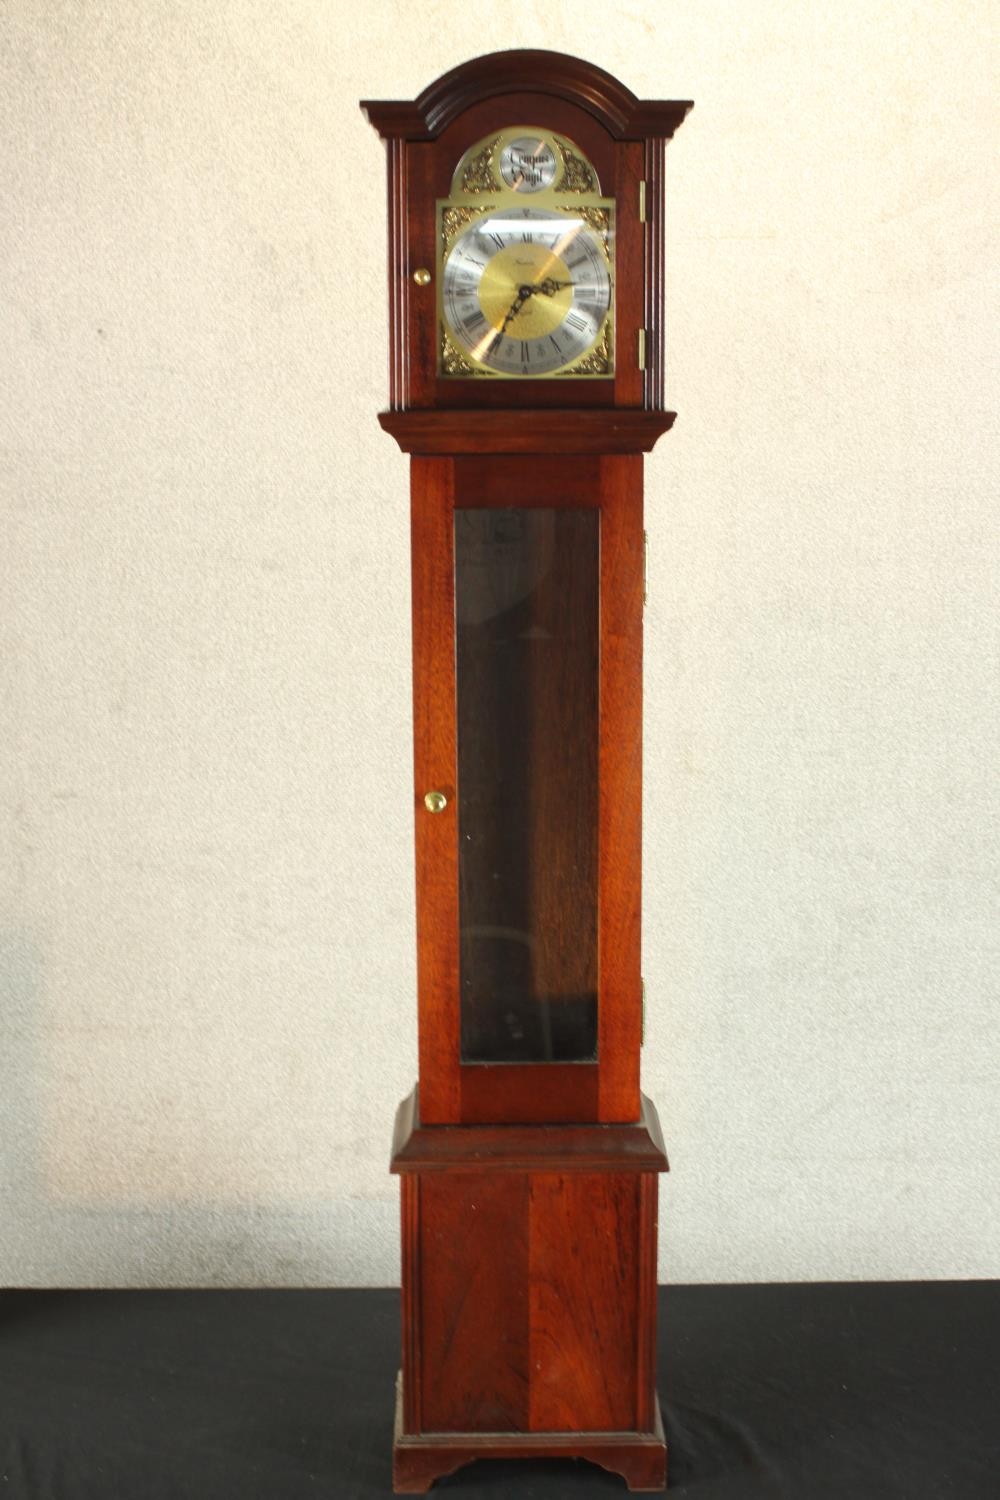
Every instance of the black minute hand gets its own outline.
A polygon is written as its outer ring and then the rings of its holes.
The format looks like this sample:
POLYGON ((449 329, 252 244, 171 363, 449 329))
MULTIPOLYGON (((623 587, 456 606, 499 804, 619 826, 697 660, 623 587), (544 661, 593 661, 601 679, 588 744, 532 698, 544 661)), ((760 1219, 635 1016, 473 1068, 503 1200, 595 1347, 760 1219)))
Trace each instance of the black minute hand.
POLYGON ((524 298, 519 295, 512 305, 505 318, 499 330, 499 337, 503 337, 507 327, 520 310, 523 304, 524 298))
POLYGON ((498 338, 502 338, 508 325, 512 322, 524 304, 538 288, 534 286, 522 285, 519 289, 518 295, 506 316, 498 332, 498 338))

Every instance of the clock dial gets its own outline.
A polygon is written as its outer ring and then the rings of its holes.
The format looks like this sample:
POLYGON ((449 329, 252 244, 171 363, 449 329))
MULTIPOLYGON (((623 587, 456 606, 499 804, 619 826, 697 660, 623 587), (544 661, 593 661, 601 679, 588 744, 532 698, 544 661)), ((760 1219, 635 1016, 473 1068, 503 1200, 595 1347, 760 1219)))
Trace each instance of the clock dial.
POLYGON ((498 167, 502 182, 514 191, 529 193, 541 191, 553 185, 557 171, 557 161, 551 145, 546 139, 536 136, 522 136, 509 141, 500 152, 498 167))
POLYGON ((612 300, 612 274, 602 239, 581 214, 516 206, 480 215, 456 238, 445 259, 442 275, 442 310, 450 335, 468 359, 494 373, 527 378, 550 375, 577 361, 596 344, 610 315, 612 300))

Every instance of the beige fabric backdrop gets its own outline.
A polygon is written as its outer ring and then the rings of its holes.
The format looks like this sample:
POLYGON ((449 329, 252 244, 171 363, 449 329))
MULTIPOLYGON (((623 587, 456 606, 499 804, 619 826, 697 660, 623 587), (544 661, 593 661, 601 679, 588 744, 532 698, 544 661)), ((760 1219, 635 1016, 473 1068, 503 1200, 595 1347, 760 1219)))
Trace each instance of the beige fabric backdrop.
POLYGON ((0 12, 0 196, 3 791, 0 803, 0 1280, 9 1283, 391 1282, 398 1274, 395 1183, 385 1174, 392 1114, 415 1074, 406 463, 374 421, 385 394, 384 152, 355 106, 359 96, 410 97, 447 67, 494 46, 541 45, 592 57, 642 95, 696 98, 697 107, 669 149, 669 391, 680 418, 647 465, 652 594, 647 617, 645 970, 651 1004, 643 1083, 660 1105, 674 1169, 664 1195, 662 1271, 674 1280, 982 1276, 998 1274, 997 549, 994 334, 988 276, 995 234, 993 8, 986 0, 886 0, 881 4, 557 1, 530 14, 439 0, 419 5, 193 0, 8 0, 0 12))

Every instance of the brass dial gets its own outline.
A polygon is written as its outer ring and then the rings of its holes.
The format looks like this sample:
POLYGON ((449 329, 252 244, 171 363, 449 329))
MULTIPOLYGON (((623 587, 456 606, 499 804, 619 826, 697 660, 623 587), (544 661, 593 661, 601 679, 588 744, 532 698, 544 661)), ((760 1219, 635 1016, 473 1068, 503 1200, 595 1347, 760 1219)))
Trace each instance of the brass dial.
POLYGON ((443 264, 441 306, 447 330, 468 361, 486 371, 523 378, 547 377, 571 366, 594 348, 610 319, 613 299, 613 277, 608 242, 583 212, 568 208, 529 207, 518 205, 492 209, 473 219, 451 244, 443 264))

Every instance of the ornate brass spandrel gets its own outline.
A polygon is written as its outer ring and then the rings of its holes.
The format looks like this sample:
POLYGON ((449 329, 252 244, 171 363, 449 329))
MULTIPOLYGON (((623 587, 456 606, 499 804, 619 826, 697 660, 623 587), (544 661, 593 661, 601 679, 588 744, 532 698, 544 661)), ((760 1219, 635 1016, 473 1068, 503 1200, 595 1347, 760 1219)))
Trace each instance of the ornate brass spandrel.
POLYGON ((593 205, 567 204, 563 206, 566 212, 577 214, 584 219, 587 223, 600 237, 606 254, 609 254, 609 238, 611 223, 610 209, 593 205))
POLYGON ((446 329, 441 326, 441 341, 439 355, 440 373, 446 376, 483 376, 490 377, 493 373, 484 367, 471 363, 452 341, 446 329))
POLYGON ((463 193, 476 194, 496 191, 497 181, 494 164, 495 151, 502 137, 498 135, 481 149, 467 164, 463 172, 460 189, 463 193))
POLYGON ((557 140, 563 164, 563 175, 558 185, 558 191, 575 192, 594 194, 599 193, 599 186, 592 168, 586 160, 557 140))
POLYGON ((474 220, 493 210, 494 204, 459 205, 445 206, 441 213, 441 237, 443 250, 447 252, 455 238, 474 220))
POLYGON ((611 337, 611 319, 609 318, 604 325, 602 333, 598 341, 589 352, 573 365, 560 372, 562 377, 583 376, 604 376, 613 373, 611 337))

